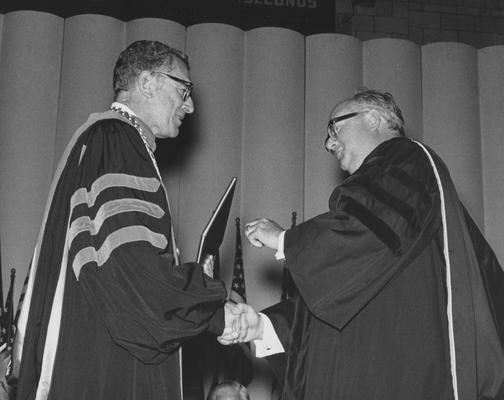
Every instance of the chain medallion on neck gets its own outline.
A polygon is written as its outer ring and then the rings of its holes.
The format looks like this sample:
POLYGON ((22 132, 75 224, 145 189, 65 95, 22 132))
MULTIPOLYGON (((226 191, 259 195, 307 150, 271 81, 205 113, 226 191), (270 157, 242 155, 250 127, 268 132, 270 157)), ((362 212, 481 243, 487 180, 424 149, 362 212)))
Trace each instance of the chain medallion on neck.
POLYGON ((143 133, 142 128, 136 117, 130 114, 126 111, 117 107, 111 107, 111 109, 121 115, 128 120, 131 124, 138 132, 144 144, 158 174, 161 180, 161 175, 156 162, 152 149, 149 145, 147 140, 143 133))

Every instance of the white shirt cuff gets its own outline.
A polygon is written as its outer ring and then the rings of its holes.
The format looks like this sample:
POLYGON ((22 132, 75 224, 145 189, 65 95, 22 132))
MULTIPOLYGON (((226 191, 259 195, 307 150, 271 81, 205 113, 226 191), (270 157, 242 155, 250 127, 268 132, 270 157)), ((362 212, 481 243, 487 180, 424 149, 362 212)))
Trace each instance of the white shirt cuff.
POLYGON ((285 351, 276 333, 270 320, 266 315, 262 313, 258 313, 260 317, 263 321, 263 335, 262 339, 257 339, 253 341, 255 348, 255 356, 258 358, 269 356, 274 354, 281 353, 285 352, 285 351))
POLYGON ((275 253, 275 257, 278 261, 279 260, 285 259, 284 248, 284 240, 285 232, 287 231, 282 231, 279 236, 278 241, 278 245, 277 252, 275 253))

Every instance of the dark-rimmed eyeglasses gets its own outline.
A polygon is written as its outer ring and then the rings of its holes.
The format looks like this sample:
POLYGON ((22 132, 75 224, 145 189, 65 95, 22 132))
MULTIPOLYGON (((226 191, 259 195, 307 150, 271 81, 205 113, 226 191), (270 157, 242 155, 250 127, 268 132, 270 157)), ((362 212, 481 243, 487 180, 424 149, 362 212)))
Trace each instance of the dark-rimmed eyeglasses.
POLYGON ((193 87, 193 83, 182 79, 172 75, 159 71, 153 71, 153 73, 157 73, 167 77, 173 80, 174 81, 184 85, 184 89, 180 88, 183 101, 187 101, 191 95, 193 87))
POLYGON ((327 128, 328 137, 332 139, 337 140, 341 126, 339 127, 336 126, 336 123, 347 119, 352 118, 366 111, 356 111, 358 112, 353 112, 332 118, 329 120, 327 128))

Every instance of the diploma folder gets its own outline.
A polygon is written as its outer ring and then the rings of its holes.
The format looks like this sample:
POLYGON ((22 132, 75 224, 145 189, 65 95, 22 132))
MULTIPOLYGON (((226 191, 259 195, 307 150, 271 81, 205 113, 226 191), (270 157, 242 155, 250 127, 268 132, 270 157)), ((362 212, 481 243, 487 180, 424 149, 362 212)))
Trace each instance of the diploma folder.
POLYGON ((225 190, 202 233, 200 239, 197 255, 196 262, 203 263, 206 257, 210 255, 214 258, 218 255, 219 248, 222 243, 228 219, 236 185, 237 178, 233 177, 225 190))

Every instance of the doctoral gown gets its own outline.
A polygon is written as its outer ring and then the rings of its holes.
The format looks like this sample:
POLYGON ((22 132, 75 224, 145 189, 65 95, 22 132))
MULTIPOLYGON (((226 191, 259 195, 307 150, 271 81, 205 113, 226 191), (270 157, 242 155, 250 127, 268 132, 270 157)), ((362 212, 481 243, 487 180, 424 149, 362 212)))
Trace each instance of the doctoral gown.
POLYGON ((222 281, 208 279, 198 264, 175 265, 170 213, 167 196, 151 152, 155 145, 153 134, 139 119, 135 120, 143 135, 125 118, 112 110, 101 114, 93 114, 87 123, 76 132, 62 158, 55 175, 30 273, 30 278, 17 337, 18 351, 21 355, 17 399, 59 399, 176 400, 181 398, 181 375, 178 349, 181 342, 208 329, 220 334, 223 328, 222 306, 226 296, 222 281))
POLYGON ((364 161, 360 168, 335 189, 329 200, 329 211, 288 230, 285 235, 286 264, 301 294, 297 298, 275 305, 266 310, 286 350, 286 364, 279 363, 282 357, 271 356, 272 365, 284 387, 283 399, 378 400, 475 400, 504 399, 504 274, 491 249, 459 201, 447 168, 432 150, 405 138, 394 138, 379 145, 364 161))

